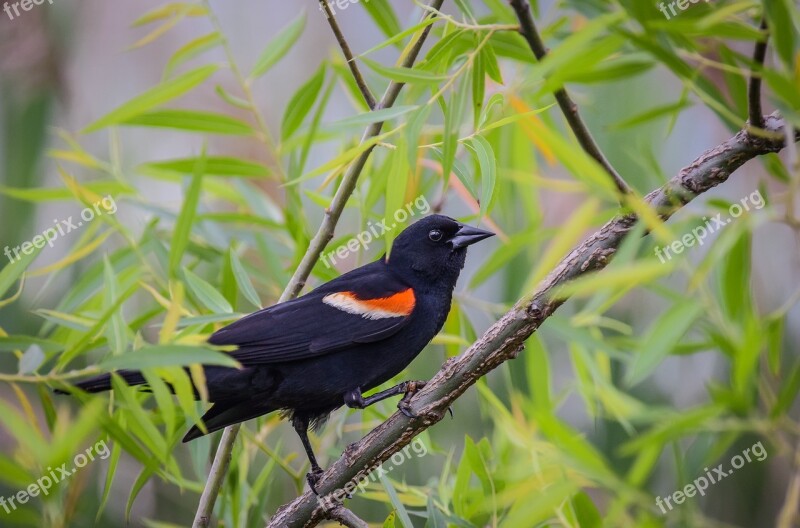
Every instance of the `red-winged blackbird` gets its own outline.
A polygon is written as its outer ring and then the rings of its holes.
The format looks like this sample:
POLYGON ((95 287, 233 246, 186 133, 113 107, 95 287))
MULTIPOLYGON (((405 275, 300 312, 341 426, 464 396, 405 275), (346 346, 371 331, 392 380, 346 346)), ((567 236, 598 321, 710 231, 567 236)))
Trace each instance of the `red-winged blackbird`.
MULTIPOLYGON (((311 464, 308 480, 312 488, 322 471, 316 460, 307 436, 308 427, 321 425, 332 411, 344 405, 354 408, 362 408, 395 395, 404 394, 397 407, 405 414, 411 415, 408 400, 425 383, 407 381, 368 397, 362 394, 393 378, 412 361, 442 328, 451 306, 452 293, 465 262, 467 246, 492 236, 491 232, 464 225, 446 216, 431 215, 406 228, 394 241, 390 255, 349 272, 296 299, 257 311, 215 332, 208 341, 214 345, 237 345, 232 355, 242 365, 242 369, 214 366, 204 366, 209 398, 213 405, 202 418, 209 432, 278 410, 287 415, 302 441, 311 464)), ((75 385, 89 393, 111 389, 110 374, 103 374, 75 385)), ((124 370, 117 373, 131 386, 147 383, 138 371, 124 370)), ((194 425, 182 440, 186 442, 205 434, 194 425)))

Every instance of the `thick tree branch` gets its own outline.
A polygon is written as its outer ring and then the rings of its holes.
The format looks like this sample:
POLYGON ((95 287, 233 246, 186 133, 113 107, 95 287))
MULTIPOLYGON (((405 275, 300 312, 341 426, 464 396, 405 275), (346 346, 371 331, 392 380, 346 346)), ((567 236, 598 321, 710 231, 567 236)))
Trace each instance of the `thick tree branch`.
POLYGON ((377 103, 360 71, 350 48, 337 22, 330 6, 326 0, 320 0, 320 4, 325 14, 330 26, 341 49, 357 85, 370 109, 374 109, 377 103))
MULTIPOLYGON (((622 195, 630 193, 631 189, 606 158, 597 144, 588 128, 580 116, 577 105, 571 98, 566 89, 562 87, 554 92, 556 100, 570 127, 584 151, 599 163, 610 176, 622 195)), ((535 25, 527 0, 510 0, 509 2, 520 22, 520 33, 524 37, 539 62, 547 55, 547 50, 535 25)))
MULTIPOLYGON (((327 244, 333 237, 335 228, 347 202, 354 190, 358 179, 372 150, 370 147, 357 157, 349 167, 316 234, 312 240, 295 272, 278 301, 284 302, 297 296, 302 289, 313 268, 327 244)), ((203 491, 193 524, 193 528, 206 528, 209 524, 218 493, 228 468, 232 450, 240 425, 226 427, 220 441, 207 482, 203 491)), ((418 35, 399 62, 402 67, 412 67, 429 33, 432 26, 428 25, 418 35)), ((394 104, 404 84, 399 82, 391 82, 376 108, 388 108, 394 104)), ((362 137, 363 143, 380 134, 384 122, 376 122, 368 126, 362 137)), ((430 6, 438 10, 445 0, 431 0, 430 6)), ((423 19, 434 15, 425 12, 423 19)))
MULTIPOLYGON (((618 215, 568 254, 542 282, 531 296, 521 299, 513 308, 494 324, 462 355, 449 359, 425 387, 410 403, 418 418, 410 419, 398 412, 359 441, 348 446, 341 457, 324 474, 317 486, 321 496, 326 497, 343 487, 364 469, 381 463, 412 441, 414 437, 443 418, 449 406, 480 378, 507 360, 515 358, 524 347, 524 343, 565 300, 553 294, 568 281, 587 273, 605 268, 637 221, 636 215, 618 215)), ((717 147, 707 151, 682 170, 666 184, 648 194, 645 199, 665 220, 695 197, 727 180, 732 173, 746 162, 760 155, 779 151, 784 145, 784 122, 776 113, 767 117, 764 123, 769 137, 756 137, 743 130, 717 147)), ((267 528, 297 528, 314 526, 326 516, 317 498, 309 491, 277 511, 267 528)), ((800 134, 795 134, 795 141, 800 140, 800 134)))
POLYGON ((757 42, 754 48, 753 59, 754 65, 749 79, 748 94, 749 123, 752 127, 763 128, 764 124, 764 120, 761 102, 761 72, 765 60, 768 40, 767 25, 766 18, 762 18, 760 28, 764 33, 763 39, 757 42))

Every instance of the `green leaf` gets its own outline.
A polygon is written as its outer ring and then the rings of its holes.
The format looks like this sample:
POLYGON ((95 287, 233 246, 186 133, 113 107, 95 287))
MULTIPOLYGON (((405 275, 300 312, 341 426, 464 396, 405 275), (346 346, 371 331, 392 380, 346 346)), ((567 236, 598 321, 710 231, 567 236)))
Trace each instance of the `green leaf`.
POLYGON ((403 528, 415 528, 404 505, 401 501, 396 491, 390 481, 385 475, 380 473, 379 478, 385 489, 392 505, 395 509, 397 517, 400 521, 403 528))
POLYGON ((417 109, 421 107, 413 105, 401 106, 403 105, 371 111, 363 113, 337 121, 331 124, 332 128, 338 129, 351 126, 358 125, 362 126, 385 121, 399 117, 417 109))
POLYGON ((145 368, 177 366, 187 366, 192 364, 217 365, 235 368, 239 368, 239 363, 229 354, 209 348, 187 345, 174 345, 156 345, 147 347, 118 356, 111 357, 101 362, 98 366, 102 370, 107 371, 130 368, 140 370, 145 368))
POLYGON ((210 284, 186 268, 183 269, 187 284, 197 298, 203 305, 214 313, 232 313, 233 309, 226 299, 210 284))
POLYGON ((16 254, 12 251, 16 248, 9 248, 15 260, 6 265, 0 272, 0 297, 3 297, 14 284, 22 275, 42 250, 45 247, 39 248, 32 246, 31 252, 27 253, 23 251, 19 251, 19 260, 16 259, 16 254))
POLYGON ((603 519, 597 508, 587 493, 581 491, 572 498, 572 505, 575 515, 575 517, 578 522, 578 528, 603 528, 603 519))
POLYGON ((275 64, 285 56, 301 35, 304 29, 306 21, 306 15, 304 10, 300 15, 293 20, 289 25, 278 33, 267 45, 259 57, 250 75, 251 79, 259 77, 265 73, 275 64))
MULTIPOLYGON (((204 161, 202 174, 211 176, 234 177, 264 177, 270 175, 270 170, 263 165, 254 162, 232 157, 218 156, 207 156, 204 161)), ((144 164, 139 167, 143 172, 158 171, 168 171, 189 174, 193 173, 201 160, 197 157, 191 157, 144 164)))
POLYGON ((184 202, 175 224, 169 256, 169 271, 171 277, 176 277, 184 253, 187 248, 199 202, 202 189, 202 181, 206 166, 205 146, 200 157, 194 160, 194 174, 191 178, 184 198, 184 202))
POLYGON ((496 184, 496 160, 493 149, 486 139, 479 135, 470 139, 465 145, 471 149, 477 157, 479 164, 481 176, 481 184, 480 213, 481 217, 485 217, 490 207, 496 184))
POLYGON ((85 128, 82 133, 90 133, 106 127, 124 122, 129 119, 144 113, 158 106, 183 95, 202 83, 217 70, 217 65, 208 65, 196 69, 164 82, 135 97, 85 128))
POLYGON ((169 2, 147 12, 132 23, 133 28, 149 24, 156 21, 168 19, 179 15, 190 16, 203 16, 207 14, 207 10, 201 5, 190 2, 169 2))
POLYGON ((125 120, 122 124, 176 129, 194 132, 203 132, 234 135, 253 135, 253 130, 247 123, 223 114, 202 111, 170 109, 166 109, 142 114, 125 120))
POLYGON ((165 68, 164 77, 169 77, 179 65, 183 64, 203 52, 213 48, 219 45, 223 42, 222 36, 217 32, 213 32, 191 41, 180 48, 171 56, 165 68))
MULTIPOLYGON (((379 28, 388 39, 401 32, 402 28, 395 13, 389 1, 383 0, 378 1, 362 1, 361 4, 379 28)), ((338 5, 338 3, 331 2, 329 5, 338 5)))
POLYGON ((425 70, 414 68, 386 66, 365 57, 361 60, 371 69, 382 76, 392 81, 413 84, 436 84, 447 80, 449 78, 445 75, 437 75, 425 70))
POLYGON ((287 107, 282 121, 281 132, 281 138, 284 141, 293 135, 300 126, 312 108, 324 83, 326 71, 326 63, 322 64, 315 74, 302 86, 298 90, 292 97, 287 107))
POLYGON ((793 64, 793 56, 796 51, 795 41, 797 37, 793 23, 791 0, 765 0, 763 4, 769 27, 769 32, 775 47, 784 64, 790 68, 793 64))
POLYGON ((231 249, 230 254, 230 261, 232 270, 239 289, 246 298, 255 306, 261 308, 262 304, 260 299, 237 254, 231 249))
POLYGON ((631 386, 639 383, 649 376, 678 343, 683 336, 701 315, 705 308, 701 303, 694 299, 688 299, 672 306, 650 327, 640 346, 626 377, 626 383, 631 386))

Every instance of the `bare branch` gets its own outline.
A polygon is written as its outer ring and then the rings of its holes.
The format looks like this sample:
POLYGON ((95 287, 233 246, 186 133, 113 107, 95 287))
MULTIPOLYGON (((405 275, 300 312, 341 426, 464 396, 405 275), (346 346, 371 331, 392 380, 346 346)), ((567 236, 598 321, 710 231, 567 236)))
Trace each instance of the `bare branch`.
POLYGON ((370 109, 374 110, 377 103, 360 71, 350 48, 337 22, 329 4, 326 0, 320 0, 319 2, 323 9, 330 26, 341 49, 357 85, 370 109))
POLYGON ((765 60, 769 34, 768 35, 766 18, 762 18, 760 28, 764 33, 763 39, 757 42, 754 48, 753 58, 754 66, 749 80, 748 95, 749 122, 752 127, 763 128, 764 124, 764 120, 761 102, 761 78, 760 71, 762 68, 765 60))
POLYGON ((196 514, 193 523, 193 528, 204 528, 209 526, 214 505, 230 462, 234 442, 240 428, 240 423, 224 429, 217 451, 210 470, 208 479, 202 493, 196 514))
MULTIPOLYGON (((337 191, 318 231, 312 240, 300 264, 281 297, 280 303, 296 296, 305 284, 307 278, 328 242, 333 238, 335 227, 348 199, 354 190, 359 176, 372 150, 371 147, 362 153, 352 162, 337 191)), ((428 25, 421 32, 400 62, 400 66, 408 68, 412 67, 430 31, 432 26, 428 25)), ((405 83, 399 82, 392 82, 387 88, 376 109, 387 108, 392 106, 405 83)), ((376 122, 368 126, 362 137, 362 144, 380 134, 384 122, 376 122)), ((441 6, 444 0, 431 0, 430 5, 438 10, 441 6)), ((423 18, 435 15, 430 15, 426 12, 423 18)))
MULTIPOLYGON (((312 240, 294 274, 280 297, 279 302, 284 302, 297 296, 302 289, 313 268, 327 244, 333 237, 334 231, 339 219, 372 150, 370 147, 357 157, 349 167, 316 234, 312 240)), ((230 461, 230 454, 240 426, 238 424, 226 428, 220 441, 207 482, 203 491, 192 528, 206 528, 209 524, 214 505, 230 461)), ((429 33, 432 26, 428 25, 419 34, 400 61, 402 67, 412 67, 429 33)), ((400 82, 391 82, 376 108, 388 108, 394 104, 404 84, 400 82)), ((384 122, 369 124, 362 137, 363 143, 380 134, 384 122)), ((444 0, 431 0, 430 5, 438 11, 444 0)), ((425 12, 423 19, 435 15, 425 12)))
MULTIPOLYGON (((356 478, 365 468, 374 467, 391 457, 426 429, 441 420, 453 402, 480 378, 507 360, 515 358, 524 347, 524 343, 566 299, 556 297, 552 294, 566 282, 593 271, 605 268, 637 221, 636 215, 618 215, 568 254, 542 282, 533 295, 522 299, 487 331, 462 355, 449 359, 442 368, 415 397, 411 403, 417 418, 411 419, 398 412, 359 441, 348 446, 341 457, 326 471, 317 485, 322 501, 309 491, 279 509, 266 528, 297 528, 314 526, 325 517, 320 503, 328 500, 326 496, 345 487, 348 482, 356 478)), ((726 181, 731 174, 749 160, 757 156, 779 151, 784 145, 784 122, 776 113, 767 117, 765 125, 769 137, 756 137, 743 130, 720 145, 704 153, 664 185, 648 194, 645 199, 665 220, 698 195, 726 181)), ((800 134, 796 133, 793 139, 800 140, 800 134)))
MULTIPOLYGON (((610 176, 622 195, 632 192, 629 186, 613 167, 601 151, 579 113, 577 105, 571 98, 565 88, 561 87, 553 93, 560 108, 583 150, 600 164, 610 176)), ((547 55, 547 50, 535 25, 527 0, 510 0, 510 4, 520 22, 520 33, 524 37, 539 62, 547 55)))
POLYGON ((341 505, 338 505, 327 511, 327 519, 337 521, 341 525, 350 528, 369 528, 369 525, 364 521, 358 517, 351 511, 345 508, 341 505))

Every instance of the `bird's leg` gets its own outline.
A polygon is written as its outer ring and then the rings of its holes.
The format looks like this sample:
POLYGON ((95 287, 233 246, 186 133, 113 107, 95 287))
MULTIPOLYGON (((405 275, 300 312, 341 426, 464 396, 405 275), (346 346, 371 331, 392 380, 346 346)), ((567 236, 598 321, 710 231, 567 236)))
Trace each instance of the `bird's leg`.
POLYGON ((307 417, 295 415, 292 419, 292 425, 300 438, 311 465, 311 470, 307 473, 306 478, 311 490, 314 494, 319 495, 316 488, 316 484, 324 472, 322 468, 318 464, 308 437, 308 429, 309 421, 307 417))
POLYGON ((410 418, 417 417, 410 409, 409 401, 414 394, 425 386, 426 382, 418 380, 416 381, 405 381, 390 388, 365 398, 363 396, 360 389, 356 389, 345 394, 344 399, 345 403, 348 407, 362 409, 377 402, 399 394, 405 394, 398 404, 398 409, 405 415, 410 418))

